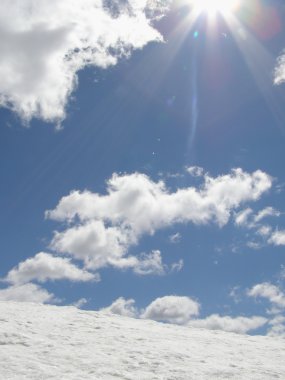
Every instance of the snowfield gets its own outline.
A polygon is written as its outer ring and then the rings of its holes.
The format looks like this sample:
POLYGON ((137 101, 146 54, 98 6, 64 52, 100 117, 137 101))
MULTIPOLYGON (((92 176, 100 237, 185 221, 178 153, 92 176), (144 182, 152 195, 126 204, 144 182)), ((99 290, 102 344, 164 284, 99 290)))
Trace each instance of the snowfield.
POLYGON ((98 312, 83 311, 72 307, 60 307, 26 303, 0 302, 0 378, 4 380, 13 379, 67 379, 142 380, 150 379, 155 380, 244 379, 248 380, 261 379, 285 379, 285 340, 280 338, 243 336, 236 334, 163 324, 147 320, 139 320, 98 312))

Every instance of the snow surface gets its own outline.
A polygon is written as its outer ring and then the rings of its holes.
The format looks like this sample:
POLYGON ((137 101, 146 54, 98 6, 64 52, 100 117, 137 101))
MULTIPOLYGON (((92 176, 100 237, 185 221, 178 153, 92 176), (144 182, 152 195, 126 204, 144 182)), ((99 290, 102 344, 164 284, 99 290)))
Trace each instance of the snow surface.
POLYGON ((139 380, 150 379, 155 380, 244 379, 248 380, 261 379, 285 379, 285 340, 281 338, 242 336, 236 334, 163 324, 147 320, 139 320, 98 312, 83 311, 73 307, 61 307, 28 303, 0 302, 0 379, 14 379, 68 379, 139 380))

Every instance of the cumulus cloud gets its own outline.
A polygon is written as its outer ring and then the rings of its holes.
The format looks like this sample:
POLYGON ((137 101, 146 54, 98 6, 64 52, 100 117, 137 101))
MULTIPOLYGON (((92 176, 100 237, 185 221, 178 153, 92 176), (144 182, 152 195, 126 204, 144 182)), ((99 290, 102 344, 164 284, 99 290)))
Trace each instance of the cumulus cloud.
POLYGON ((228 222, 233 211, 244 203, 257 200, 272 186, 272 178, 259 170, 251 174, 235 168, 230 174, 219 176, 215 178, 205 175, 203 186, 181 188, 171 192, 163 181, 154 182, 146 175, 139 173, 120 175, 114 174, 107 183, 107 192, 103 195, 86 191, 74 191, 61 199, 55 209, 46 212, 46 217, 61 222, 68 222, 68 226, 64 231, 56 232, 50 246, 55 252, 72 255, 76 259, 83 260, 87 268, 97 269, 109 265, 120 268, 133 268, 136 273, 148 272, 147 268, 150 262, 158 274, 163 273, 163 266, 159 254, 152 253, 152 257, 140 259, 128 255, 130 247, 135 246, 143 235, 152 235, 158 230, 179 223, 193 223, 197 225, 208 224, 213 222, 222 227, 228 222))
POLYGON ((258 297, 267 299, 269 302, 280 308, 285 308, 285 295, 281 290, 280 288, 275 285, 274 285, 270 283, 267 282, 263 283, 257 284, 247 291, 247 296, 258 298, 258 297))
POLYGON ((168 1, 154 0, 122 0, 109 1, 87 0, 83 2, 75 0, 62 0, 58 2, 46 0, 37 1, 31 0, 2 0, 0 4, 0 75, 1 79, 0 88, 0 105, 9 108, 18 113, 22 119, 29 121, 33 117, 37 117, 47 121, 59 122, 65 118, 66 106, 70 95, 76 87, 78 79, 77 72, 87 66, 93 66, 103 68, 116 64, 118 59, 122 57, 128 57, 134 49, 139 49, 152 41, 162 41, 162 37, 153 25, 153 21, 164 14, 167 9, 168 1))
POLYGON ((250 331, 255 330, 263 326, 267 323, 267 319, 263 317, 255 316, 249 318, 245 317, 235 317, 235 318, 228 316, 222 316, 214 314, 204 319, 199 319, 191 321, 188 325, 195 327, 208 329, 213 330, 220 330, 228 332, 232 332, 240 334, 245 334, 250 331))
POLYGON ((134 259, 126 260, 122 259, 128 247, 136 242, 135 238, 127 228, 111 227, 105 226, 104 222, 100 220, 92 220, 80 225, 76 225, 62 232, 56 233, 51 243, 51 248, 60 253, 67 253, 71 255, 76 259, 83 260, 88 268, 96 269, 111 265, 123 268, 131 266, 134 266, 134 259))
POLYGON ((108 221, 114 224, 124 224, 130 226, 137 233, 153 233, 156 229, 169 226, 174 223, 183 222, 191 222, 197 224, 205 224, 215 220, 221 227, 229 221, 231 211, 246 202, 258 200, 272 185, 272 180, 270 176, 259 170, 251 174, 245 172, 241 169, 234 169, 231 173, 214 178, 207 175, 201 188, 188 187, 179 189, 175 192, 169 192, 163 181, 153 182, 148 176, 138 173, 122 175, 114 174, 107 184, 107 195, 101 195, 87 191, 82 192, 74 191, 69 195, 62 198, 56 208, 46 213, 46 217, 60 221, 72 221, 77 217, 82 221, 97 219, 108 221))
POLYGON ((285 230, 280 230, 282 231, 277 231, 273 232, 273 233, 268 241, 269 243, 277 246, 284 245, 285 245, 285 230))
POLYGON ((9 271, 5 280, 10 283, 17 284, 21 284, 28 283, 35 280, 39 282, 45 282, 49 280, 59 280, 66 279, 72 281, 80 281, 84 282, 89 281, 100 280, 98 274, 93 274, 79 268, 70 262, 70 259, 67 258, 55 257, 47 253, 41 252, 36 255, 18 264, 18 266, 9 271))
POLYGON ((128 317, 137 317, 138 313, 138 311, 136 307, 135 306, 135 300, 131 299, 126 299, 122 297, 120 297, 109 306, 105 308, 101 309, 101 311, 115 314, 128 317))
POLYGON ((198 302, 188 297, 170 296, 167 296, 155 299, 150 305, 148 305, 141 315, 141 318, 178 324, 184 325, 194 316, 198 316, 200 306, 198 302))
POLYGON ((278 85, 284 82, 285 80, 285 54, 284 54, 280 56, 277 61, 277 65, 275 69, 274 76, 274 83, 278 85))
POLYGON ((0 301, 9 301, 26 302, 43 303, 52 302, 56 302, 54 295, 50 293, 46 290, 37 285, 31 283, 27 283, 22 285, 14 285, 9 287, 5 289, 0 289, 0 301))

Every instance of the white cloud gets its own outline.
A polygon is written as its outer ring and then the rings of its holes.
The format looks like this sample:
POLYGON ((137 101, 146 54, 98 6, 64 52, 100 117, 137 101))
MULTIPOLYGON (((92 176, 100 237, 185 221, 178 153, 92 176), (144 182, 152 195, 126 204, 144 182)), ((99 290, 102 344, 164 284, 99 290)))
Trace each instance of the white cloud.
POLYGON ((269 236, 272 230, 272 227, 267 225, 264 225, 259 228, 258 227, 257 234, 262 236, 265 237, 269 236))
POLYGON ((245 172, 241 169, 235 169, 229 174, 216 177, 205 176, 204 185, 198 188, 192 187, 178 189, 176 192, 170 193, 163 182, 154 182, 147 176, 139 173, 120 175, 114 174, 107 184, 107 195, 101 195, 87 191, 82 192, 74 191, 69 195, 62 198, 55 209, 47 212, 46 216, 52 219, 62 221, 72 221, 76 216, 82 221, 93 219, 101 219, 116 224, 124 224, 129 226, 137 233, 152 233, 159 228, 166 227, 177 222, 191 222, 197 224, 205 224, 215 220, 221 226, 225 225, 229 219, 231 211, 246 202, 258 200, 272 185, 272 177, 261 171, 257 171, 251 174, 245 172))
POLYGON ((273 232, 273 233, 268 241, 269 243, 277 246, 284 245, 285 245, 285 230, 281 230, 283 231, 277 231, 273 232))
POLYGON ((234 286, 231 290, 229 294, 229 296, 233 299, 236 304, 240 303, 241 301, 241 295, 240 286, 234 286))
POLYGON ((267 335, 272 336, 284 336, 285 338, 285 316, 279 315, 278 315, 272 319, 269 323, 269 324, 271 327, 268 331, 267 335))
POLYGON ((208 329, 213 330, 219 330, 241 334, 245 334, 250 331, 254 330, 263 326, 267 323, 267 319, 263 317, 255 316, 249 318, 245 317, 237 317, 233 318, 229 316, 222 316, 214 314, 204 319, 199 319, 190 321, 188 325, 195 327, 208 329))
POLYGON ((169 240, 172 244, 176 244, 180 242, 181 240, 181 234, 178 232, 169 236, 169 240))
POLYGON ((155 250, 148 254, 142 254, 137 261, 134 266, 134 271, 136 274, 143 275, 163 275, 167 272, 165 272, 166 266, 163 265, 162 261, 161 252, 157 250, 155 250))
POLYGON ((166 12, 168 1, 150 0, 108 1, 86 0, 82 1, 72 0, 62 0, 58 2, 46 0, 37 1, 31 0, 2 0, 0 4, 0 75, 1 79, 0 88, 0 105, 10 108, 19 114, 23 119, 28 121, 33 117, 37 117, 47 121, 60 122, 65 116, 65 111, 68 98, 77 85, 77 72, 87 66, 93 66, 103 68, 116 64, 119 58, 129 56, 133 49, 140 49, 151 41, 161 41, 162 37, 154 27, 152 21, 166 12))
POLYGON ((265 208, 259 212, 258 213, 255 217, 254 220, 256 223, 260 222, 262 220, 267 217, 279 217, 281 215, 280 211, 277 210, 272 207, 267 207, 265 208))
POLYGON ((141 318, 178 324, 184 325, 184 324, 188 323, 191 318, 198 315, 200 306, 198 302, 188 297, 170 296, 166 296, 164 297, 155 299, 150 305, 148 305, 141 315, 141 318))
MULTIPOLYGON (((120 175, 114 174, 107 184, 107 192, 105 196, 87 191, 74 191, 61 199, 55 209, 46 212, 46 217, 52 219, 63 222, 68 222, 68 227, 60 232, 56 232, 50 246, 55 252, 69 254, 76 259, 83 260, 87 268, 98 269, 102 267, 111 265, 120 268, 134 268, 136 273, 142 272, 141 268, 146 266, 146 260, 140 260, 139 265, 136 257, 127 256, 130 247, 137 244, 140 238, 145 234, 152 235, 159 229, 168 227, 180 223, 207 224, 214 221, 221 227, 228 222, 232 212, 243 203, 257 200, 271 187, 272 179, 265 173, 258 171, 251 174, 244 172, 240 169, 235 169, 230 174, 213 178, 208 175, 205 176, 203 186, 180 188, 174 192, 170 192, 163 181, 155 182, 145 175, 139 173, 120 175)), ((162 262, 155 267, 162 268, 162 262)), ((159 268, 156 273, 162 272, 159 268)))
POLYGON ((284 54, 280 56, 277 61, 277 65, 275 69, 274 76, 274 83, 278 85, 284 82, 285 80, 285 54, 284 54))
POLYGON ((83 306, 87 303, 88 303, 88 300, 85 298, 81 298, 79 299, 71 305, 77 308, 81 308, 83 306))
POLYGON ((250 241, 245 245, 251 249, 258 250, 262 248, 263 246, 260 242, 250 241))
POLYGON ((5 289, 0 289, 0 301, 9 301, 26 302, 43 303, 52 302, 56 302, 56 299, 54 299, 54 295, 50 293, 46 290, 37 285, 31 283, 27 283, 27 284, 11 286, 5 289))
POLYGON ((255 298, 259 297, 267 299, 269 302, 281 308, 285 308, 285 294, 276 286, 270 283, 266 282, 265 283, 257 284, 247 291, 247 295, 251 297, 255 297, 255 298))
POLYGON ((120 297, 109 306, 100 310, 101 311, 109 313, 121 315, 123 316, 135 318, 138 314, 138 311, 134 305, 135 305, 135 300, 131 299, 126 300, 125 298, 121 297, 120 297))
POLYGON ((184 263, 184 262, 181 258, 178 262, 171 264, 171 272, 179 272, 183 269, 184 263))
POLYGON ((133 260, 130 262, 122 259, 130 245, 134 244, 136 241, 128 229, 116 227, 106 227, 102 221, 97 220, 93 220, 83 224, 69 228, 63 232, 56 233, 51 244, 52 249, 53 249, 60 253, 67 253, 71 255, 75 258, 83 261, 88 268, 96 269, 104 267, 108 265, 112 265, 124 268, 125 267, 134 266, 133 260))
POLYGON ((248 228, 257 228, 259 227, 258 223, 262 221, 264 218, 269 217, 278 217, 282 214, 277 210, 272 207, 266 207, 260 211, 255 215, 253 215, 253 211, 251 208, 247 208, 241 211, 235 215, 235 223, 240 226, 245 226, 248 228))
POLYGON ((235 215, 235 221, 236 225, 241 226, 248 226, 248 220, 251 215, 252 215, 253 211, 251 208, 247 208, 239 212, 235 215))
POLYGON ((187 167, 186 170, 191 176, 196 177, 200 177, 204 175, 204 169, 198 166, 193 166, 191 167, 187 167))
POLYGON ((10 283, 17 284, 21 284, 28 283, 35 280, 41 282, 45 282, 49 280, 59 280, 66 279, 72 281, 84 281, 82 282, 99 280, 98 274, 93 274, 79 268, 70 262, 70 259, 66 258, 55 257, 42 251, 33 257, 19 263, 17 267, 13 268, 8 274, 5 280, 10 283))

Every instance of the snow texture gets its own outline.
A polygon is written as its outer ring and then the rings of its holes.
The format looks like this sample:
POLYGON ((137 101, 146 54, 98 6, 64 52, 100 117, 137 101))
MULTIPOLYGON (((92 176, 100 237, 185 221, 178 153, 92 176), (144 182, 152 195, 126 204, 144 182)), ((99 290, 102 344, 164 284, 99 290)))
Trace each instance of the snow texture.
POLYGON ((135 319, 98 312, 83 311, 73 307, 63 307, 26 303, 0 302, 0 347, 1 379, 27 379, 31 380, 58 379, 134 380, 190 380, 209 379, 264 380, 285 378, 285 340, 280 338, 243 336, 230 333, 163 324, 152 321, 135 319))

